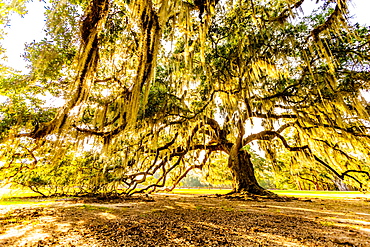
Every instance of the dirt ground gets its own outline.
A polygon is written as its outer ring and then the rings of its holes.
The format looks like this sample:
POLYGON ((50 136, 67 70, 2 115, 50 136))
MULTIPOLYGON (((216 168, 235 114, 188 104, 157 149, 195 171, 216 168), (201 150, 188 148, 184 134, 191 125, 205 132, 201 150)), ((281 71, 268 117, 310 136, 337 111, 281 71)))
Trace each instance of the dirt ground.
POLYGON ((362 199, 354 200, 324 200, 320 199, 281 201, 266 199, 255 200, 238 198, 219 198, 215 196, 181 195, 156 195, 152 196, 127 200, 121 199, 110 200, 84 199, 65 199, 44 203, 22 205, 0 206, 0 246, 137 246, 370 246, 370 201, 362 199))

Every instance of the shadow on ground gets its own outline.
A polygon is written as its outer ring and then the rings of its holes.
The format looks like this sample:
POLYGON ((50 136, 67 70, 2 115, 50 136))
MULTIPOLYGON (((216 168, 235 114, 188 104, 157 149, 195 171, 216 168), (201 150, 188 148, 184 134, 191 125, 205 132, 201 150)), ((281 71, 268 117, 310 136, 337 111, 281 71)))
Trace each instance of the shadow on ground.
POLYGON ((93 200, 81 201, 59 202, 47 205, 35 205, 28 207, 21 205, 11 208, 0 216, 0 246, 370 246, 370 202, 362 200, 342 201, 314 199, 310 201, 294 200, 290 202, 278 202, 269 200, 251 201, 192 196, 171 196, 157 195, 151 200, 143 200, 125 201, 121 200, 109 201, 99 201, 93 200))

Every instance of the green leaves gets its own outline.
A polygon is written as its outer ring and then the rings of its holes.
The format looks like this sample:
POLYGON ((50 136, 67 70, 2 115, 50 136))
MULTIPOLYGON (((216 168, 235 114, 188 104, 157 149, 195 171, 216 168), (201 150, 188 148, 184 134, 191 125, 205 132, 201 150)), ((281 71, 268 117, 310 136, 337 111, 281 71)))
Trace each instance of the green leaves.
POLYGON ((26 45, 25 50, 24 58, 31 63, 29 66, 32 70, 33 75, 35 80, 39 80, 45 85, 51 81, 63 80, 70 75, 69 69, 70 70, 78 50, 79 38, 79 18, 81 18, 80 7, 76 5, 66 2, 54 1, 51 6, 46 7, 45 15, 46 19, 45 32, 46 36, 42 41, 38 42, 35 41, 26 45))
MULTIPOLYGON (((0 3, 0 40, 4 38, 5 32, 4 28, 5 29, 8 25, 10 16, 14 13, 21 15, 28 13, 25 7, 26 0, 12 0, 9 4, 9 1, 5 2, 1 0, 0 3)), ((4 68, 4 66, 0 64, 0 71, 0 72, 4 72, 2 70, 9 70, 6 68, 4 68)), ((0 56, 2 56, 4 52, 4 50, 0 45, 0 56)))
MULTIPOLYGON (((369 133, 365 125, 369 119, 363 102, 359 99, 360 91, 368 89, 369 61, 368 29, 358 26, 344 28, 338 22, 341 12, 326 7, 306 18, 299 18, 293 21, 295 9, 299 4, 284 0, 264 2, 253 1, 225 2, 216 6, 215 11, 208 5, 201 10, 183 2, 119 1, 93 1, 72 0, 68 1, 53 1, 46 11, 45 39, 27 44, 24 57, 30 62, 31 74, 27 76, 18 76, 7 70, 0 82, 0 91, 7 99, 1 106, 1 126, 3 141, 13 130, 24 143, 35 144, 35 151, 23 152, 31 161, 33 152, 51 169, 47 171, 37 168, 34 183, 54 179, 55 184, 65 184, 81 175, 93 190, 101 185, 114 187, 124 184, 132 193, 141 182, 153 187, 166 186, 194 167, 208 169, 207 174, 214 180, 229 180, 232 176, 225 172, 230 148, 238 141, 260 140, 270 145, 271 158, 282 158, 271 165, 249 149, 242 151, 250 154, 258 174, 268 173, 259 177, 269 184, 273 168, 282 174, 278 181, 285 183, 295 180, 288 170, 295 164, 305 162, 316 165, 318 158, 329 167, 341 174, 347 169, 360 169, 350 156, 368 159, 364 151, 369 133), (40 95, 63 97, 68 103, 58 110, 49 107, 40 99, 40 95), (275 154, 287 152, 285 148, 296 151, 289 159, 275 154), (98 155, 91 161, 85 157, 87 147, 98 155), (78 166, 95 169, 90 173, 84 170, 78 170, 78 166), (40 150, 49 144, 57 149, 40 150), (358 149, 344 145, 346 139, 358 149), (280 130, 287 122, 290 127, 280 130), (62 152, 58 152, 60 146, 66 149, 62 152), (331 159, 335 153, 339 160, 331 159), (204 157, 205 150, 211 153, 204 157), (57 155, 68 154, 68 158, 57 155)), ((327 170, 324 176, 317 176, 323 179, 334 178, 327 170)))
POLYGON ((33 84, 29 77, 20 75, 14 75, 11 77, 4 77, 0 78, 0 94, 6 96, 6 100, 0 103, 0 113, 1 117, 0 126, 0 137, 1 139, 6 137, 11 129, 16 132, 21 130, 26 131, 31 131, 35 126, 37 124, 50 121, 55 113, 55 109, 44 106, 45 102, 43 100, 39 99, 37 95, 44 93, 42 87, 33 84))
POLYGON ((54 81, 59 79, 69 74, 64 70, 70 67, 74 60, 75 56, 77 52, 75 47, 66 45, 68 44, 66 43, 59 47, 58 42, 50 41, 45 39, 40 42, 35 42, 26 45, 25 53, 24 57, 32 64, 31 66, 33 75, 42 82, 46 83, 51 80, 54 81))

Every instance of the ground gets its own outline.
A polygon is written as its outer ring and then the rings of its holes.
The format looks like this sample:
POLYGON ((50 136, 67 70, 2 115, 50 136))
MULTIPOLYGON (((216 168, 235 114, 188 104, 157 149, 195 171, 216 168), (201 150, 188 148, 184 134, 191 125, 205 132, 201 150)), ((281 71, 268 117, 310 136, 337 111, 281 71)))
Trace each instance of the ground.
POLYGON ((100 200, 88 198, 82 199, 64 199, 41 202, 35 199, 35 204, 0 205, 0 246, 135 246, 370 246, 370 201, 366 199, 343 199, 339 200, 309 199, 299 199, 284 201, 269 199, 228 198, 213 196, 189 195, 174 195, 159 194, 131 199, 100 200))

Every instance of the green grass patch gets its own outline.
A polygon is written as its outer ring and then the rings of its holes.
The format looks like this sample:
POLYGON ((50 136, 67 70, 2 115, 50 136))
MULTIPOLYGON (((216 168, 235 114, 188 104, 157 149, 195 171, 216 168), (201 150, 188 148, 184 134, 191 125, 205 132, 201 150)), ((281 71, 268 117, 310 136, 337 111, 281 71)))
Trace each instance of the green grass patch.
MULTIPOLYGON (((302 197, 309 198, 315 198, 338 199, 342 199, 346 198, 350 199, 361 198, 370 199, 370 193, 365 194, 361 192, 357 191, 309 191, 287 190, 271 190, 272 192, 282 196, 302 197)), ((175 189, 170 193, 179 194, 197 194, 201 195, 220 194, 226 194, 230 192, 230 189, 197 189, 175 189)))
POLYGON ((100 206, 88 205, 84 204, 84 205, 78 207, 88 210, 96 210, 103 211, 107 212, 112 210, 111 209, 107 207, 100 206))
POLYGON ((2 199, 4 200, 0 200, 0 205, 5 206, 9 205, 26 204, 34 204, 37 202, 33 202, 28 200, 10 199, 2 199))
POLYGON ((361 198, 366 198, 370 199, 370 195, 369 193, 365 194, 361 192, 355 191, 307 191, 287 190, 273 190, 271 191, 279 195, 286 196, 298 197, 313 198, 337 199, 342 199, 346 198, 350 199, 361 198))
POLYGON ((29 197, 40 197, 41 195, 31 190, 26 188, 20 189, 19 188, 13 189, 6 189, 0 188, 0 199, 14 198, 29 197))
POLYGON ((230 192, 232 190, 230 189, 205 189, 201 188, 203 189, 175 189, 171 192, 177 194, 199 194, 203 195, 220 194, 226 194, 230 192))
POLYGON ((0 199, 0 205, 2 206, 26 204, 30 205, 30 204, 34 205, 39 204, 44 204, 52 202, 55 202, 55 200, 51 199, 43 200, 45 199, 39 200, 41 199, 31 199, 13 198, 9 198, 5 199, 0 199))
MULTIPOLYGON (((361 192, 355 191, 309 191, 287 190, 271 190, 272 192, 282 196, 287 196, 309 198, 315 198, 338 199, 354 199, 361 198, 370 199, 370 193, 365 194, 361 192)), ((22 189, 14 189, 1 191, 0 187, 0 205, 4 205, 42 203, 47 201, 41 201, 35 198, 40 197, 40 195, 26 188, 22 189), (34 197, 34 199, 30 199, 30 197, 34 197)), ((170 194, 183 194, 204 195, 221 194, 225 194, 230 193, 231 189, 196 188, 187 189, 182 188, 178 188, 180 189, 175 189, 171 192, 167 192, 170 194)), ((46 202, 50 202, 53 200, 49 200, 46 202)))
POLYGON ((335 225, 333 222, 325 221, 321 221, 320 223, 322 226, 331 227, 335 225))
POLYGON ((233 208, 229 206, 221 206, 222 209, 226 211, 234 211, 234 208, 233 208))

